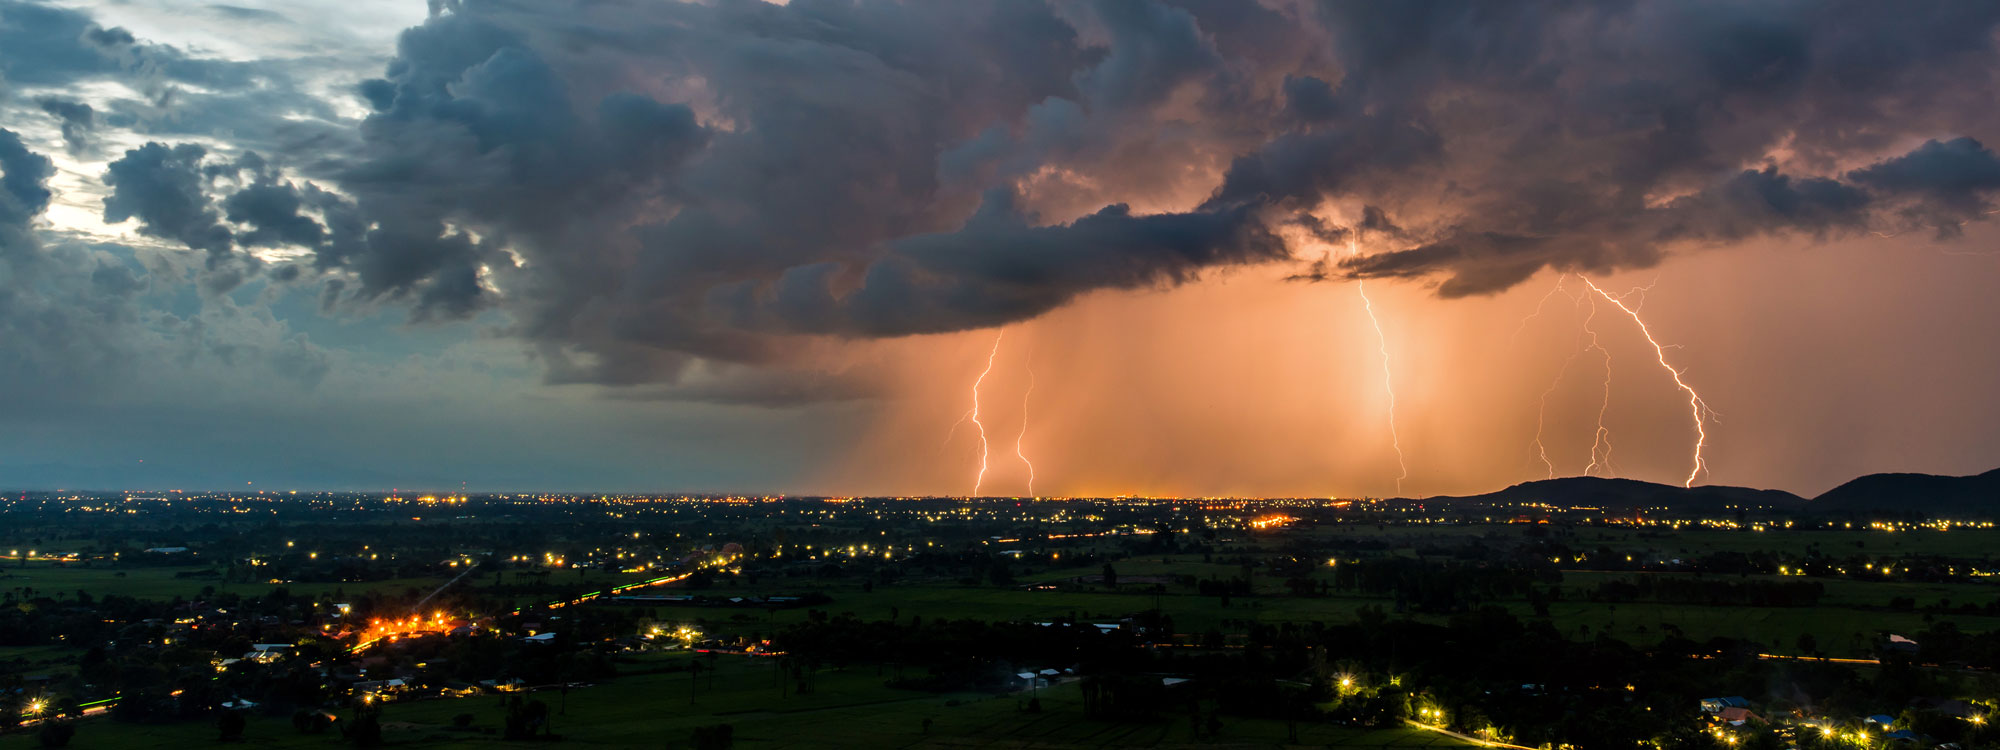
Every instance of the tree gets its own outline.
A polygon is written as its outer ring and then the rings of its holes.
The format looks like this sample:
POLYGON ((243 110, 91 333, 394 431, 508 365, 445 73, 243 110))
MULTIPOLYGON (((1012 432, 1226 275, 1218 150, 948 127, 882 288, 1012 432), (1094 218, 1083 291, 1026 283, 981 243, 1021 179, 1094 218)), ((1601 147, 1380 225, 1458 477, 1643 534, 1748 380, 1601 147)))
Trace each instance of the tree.
POLYGON ((1103 581, 1108 588, 1116 589, 1118 581, 1118 576, 1117 572, 1112 564, 1107 562, 1102 566, 1102 575, 1103 581))
POLYGON ((546 705, 538 700, 522 701, 519 696, 512 696, 508 702, 505 723, 504 738, 512 740, 531 739, 545 731, 549 714, 546 705))
POLYGON ((41 747, 58 748, 67 747, 76 732, 74 725, 68 722, 44 722, 38 733, 38 740, 41 747))
POLYGON ((733 746, 733 725, 726 723, 720 724, 696 727, 693 732, 693 743, 697 750, 727 750, 733 746))
POLYGON ((216 723, 219 734, 218 741, 226 742, 242 740, 247 722, 239 711, 224 711, 218 718, 216 723))
POLYGON ((301 709, 293 714, 292 723, 299 732, 309 734, 318 734, 324 732, 332 726, 332 719, 323 711, 301 709))
POLYGON ((364 706, 357 709, 353 722, 345 728, 343 733, 348 741, 358 747, 377 747, 383 744, 382 726, 379 719, 380 709, 373 706, 364 706))

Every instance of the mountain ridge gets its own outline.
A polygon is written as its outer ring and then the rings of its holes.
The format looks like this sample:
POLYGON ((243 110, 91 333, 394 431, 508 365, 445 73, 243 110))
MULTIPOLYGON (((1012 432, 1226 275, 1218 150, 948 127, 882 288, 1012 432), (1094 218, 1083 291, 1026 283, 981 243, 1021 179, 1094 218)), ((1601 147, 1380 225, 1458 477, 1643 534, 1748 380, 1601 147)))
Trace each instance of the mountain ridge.
POLYGON ((1780 490, 1718 485, 1701 485, 1690 488, 1641 480, 1587 476, 1562 477, 1524 482, 1488 493, 1425 498, 1432 501, 1513 502, 1546 502, 1570 507, 1593 506, 1615 511, 1667 507, 1676 509, 1718 510, 1749 506, 1817 512, 1897 511, 1929 513, 2000 512, 2000 468, 1978 474, 1958 476, 1903 472, 1879 473, 1860 476, 1812 498, 1780 490))

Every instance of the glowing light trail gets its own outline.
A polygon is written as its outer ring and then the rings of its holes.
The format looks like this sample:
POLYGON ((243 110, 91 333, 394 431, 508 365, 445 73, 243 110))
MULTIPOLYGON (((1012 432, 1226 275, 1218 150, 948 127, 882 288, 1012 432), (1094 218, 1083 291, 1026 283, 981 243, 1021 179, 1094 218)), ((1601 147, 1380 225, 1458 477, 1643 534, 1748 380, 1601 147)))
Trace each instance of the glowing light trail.
POLYGON ((1691 472, 1684 482, 1684 487, 1692 487, 1693 482, 1707 470, 1704 455, 1706 436, 1704 421, 1708 408, 1697 392, 1685 382, 1681 372, 1670 364, 1665 357, 1665 347, 1659 343, 1635 308, 1626 305, 1622 299, 1609 294, 1585 277, 1579 276, 1596 294, 1615 305, 1632 319, 1654 349, 1658 363, 1670 374, 1677 387, 1687 395, 1691 414, 1697 436, 1693 451, 1691 472))
POLYGON ((1021 421, 1021 427, 1016 440, 1015 449, 1016 455, 1026 467, 1028 472, 1027 485, 1027 493, 1029 497, 1035 497, 1033 487, 1035 479, 1034 465, 1025 455, 1023 448, 1023 443, 1028 425, 1029 416, 1028 411, 1029 400, 1035 385, 1034 373, 1031 364, 1027 368, 1029 379, 1028 385, 1023 395, 1021 421))
POLYGON ((1003 328, 996 336, 985 368, 975 381, 971 388, 972 406, 966 417, 977 430, 981 454, 978 473, 971 496, 977 497, 982 486, 989 462, 989 443, 984 426, 980 419, 979 389, 984 380, 991 371, 1004 334, 1003 328))

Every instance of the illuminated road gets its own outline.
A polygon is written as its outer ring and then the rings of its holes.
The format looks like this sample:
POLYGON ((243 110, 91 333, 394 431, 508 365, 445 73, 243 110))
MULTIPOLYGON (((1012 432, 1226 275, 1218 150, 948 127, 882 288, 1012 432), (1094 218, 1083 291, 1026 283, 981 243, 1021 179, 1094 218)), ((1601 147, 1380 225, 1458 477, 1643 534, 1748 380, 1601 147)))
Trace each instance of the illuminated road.
POLYGON ((1405 719, 1406 723, 1415 728, 1448 736, 1478 745, 1487 747, 1506 748, 1517 750, 1539 750, 1535 748, 1485 740, 1477 737, 1456 732, 1437 726, 1418 722, 1414 720, 1405 719))

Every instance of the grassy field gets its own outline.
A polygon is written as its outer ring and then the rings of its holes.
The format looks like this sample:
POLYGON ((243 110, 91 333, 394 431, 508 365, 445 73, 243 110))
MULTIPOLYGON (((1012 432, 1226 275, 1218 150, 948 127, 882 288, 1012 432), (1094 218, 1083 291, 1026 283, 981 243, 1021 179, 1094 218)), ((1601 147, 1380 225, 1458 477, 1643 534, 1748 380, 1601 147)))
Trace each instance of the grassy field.
POLYGON ((0 589, 31 588, 51 596, 73 597, 80 589, 94 597, 112 595, 159 599, 198 597, 204 587, 214 587, 217 591, 248 595, 261 595, 282 587, 295 594, 316 596, 340 590, 354 595, 369 590, 388 592, 411 588, 427 591, 443 583, 445 579, 435 578, 394 579, 381 581, 337 583, 224 583, 217 577, 181 577, 180 573, 197 573, 212 569, 206 566, 124 568, 68 566, 37 562, 25 566, 10 565, 0 569, 0 589))
MULTIPOLYGON (((1937 621, 1952 621, 1965 631, 1984 632, 2000 628, 2000 618, 1951 614, 1927 618, 1923 613, 1887 609, 1891 597, 1911 597, 1919 607, 1948 600, 1955 604, 1990 602, 2000 589, 1987 584, 1942 584, 1764 577, 1774 580, 1822 582, 1828 592, 1818 608, 1703 606, 1643 602, 1612 604, 1585 600, 1585 593, 1605 580, 1632 578, 1632 573, 1570 572, 1563 577, 1568 599, 1551 603, 1550 622, 1569 635, 1607 633, 1634 643, 1651 643, 1669 635, 1668 624, 1696 641, 1718 636, 1753 638, 1781 652, 1790 653, 1800 634, 1811 634, 1827 656, 1865 656, 1883 631, 1911 634, 1937 621)), ((1103 622, 1158 606, 1173 618, 1177 632, 1190 635, 1214 628, 1240 632, 1240 623, 1351 622, 1363 606, 1393 610, 1391 599, 1353 595, 1305 598, 1275 595, 1281 581, 1266 576, 1257 588, 1266 596, 1234 598, 1226 608, 1218 597, 1197 596, 1184 587, 1169 585, 1166 592, 1155 597, 1149 584, 1126 584, 1116 591, 1094 586, 1074 591, 1046 591, 939 583, 880 585, 867 592, 856 582, 783 583, 768 587, 716 589, 718 595, 762 594, 807 589, 823 591, 835 599, 821 609, 868 619, 920 616, 926 619, 1039 620, 1067 617, 1103 622)), ((661 607, 657 612, 665 620, 701 620, 732 631, 765 630, 804 620, 806 610, 767 612, 661 607)), ((1162 565, 1157 557, 1118 562, 1121 580, 1171 573, 1237 575, 1238 567, 1177 560, 1162 565)), ((1046 572, 1023 580, 1062 580, 1099 571, 1080 568, 1046 572)), ((1533 614, 1526 600, 1496 602, 1526 619, 1533 614)), ((1420 619, 1441 623, 1443 617, 1416 615, 1420 619)))
MULTIPOLYGON (((883 687, 884 676, 871 669, 821 673, 814 693, 781 695, 770 662, 733 657, 720 660, 718 670, 695 681, 683 672, 636 675, 570 691, 566 699, 553 691, 535 695, 558 713, 552 724, 566 746, 627 747, 688 747, 694 727, 725 723, 733 725, 738 748, 879 747, 918 748, 1038 748, 1172 746, 1197 744, 1242 747, 1279 747, 1288 743, 1283 722, 1239 719, 1226 722, 1219 737, 1195 739, 1187 723, 1167 714, 1154 722, 1109 722, 1086 718, 1074 684, 1041 690, 1042 712, 1031 715, 1020 710, 1027 695, 934 694, 883 687)), ((520 747, 500 740, 497 732, 503 721, 502 697, 481 697, 389 704, 383 715, 386 738, 392 747, 520 747), (473 713, 472 732, 450 729, 452 716, 473 713)), ((180 748, 216 744, 214 730, 204 724, 134 726, 98 717, 82 722, 72 748, 180 748)), ((1365 748, 1465 746, 1450 738, 1411 729, 1369 730, 1302 724, 1299 741, 1306 745, 1365 748)), ((265 748, 313 748, 341 746, 336 735, 299 735, 284 717, 252 719, 241 746, 265 748)), ((35 747, 31 735, 0 736, 0 750, 35 747)))

